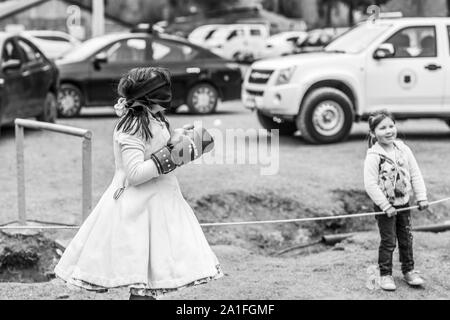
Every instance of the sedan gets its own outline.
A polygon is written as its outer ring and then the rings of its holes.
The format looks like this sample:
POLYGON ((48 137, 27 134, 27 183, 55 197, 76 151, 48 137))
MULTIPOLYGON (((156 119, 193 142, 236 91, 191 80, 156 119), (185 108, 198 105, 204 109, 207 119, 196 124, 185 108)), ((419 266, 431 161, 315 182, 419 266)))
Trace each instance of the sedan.
POLYGON ((20 33, 26 37, 32 37, 33 43, 37 45, 46 56, 50 59, 55 59, 60 57, 71 50, 75 47, 81 44, 81 41, 70 35, 64 32, 59 31, 47 30, 28 30, 20 33))
POLYGON ((191 113, 201 114, 212 113, 216 110, 218 100, 226 101, 240 98, 242 77, 239 65, 221 58, 207 50, 180 38, 161 34, 135 33, 111 34, 91 39, 83 43, 61 59, 56 61, 61 73, 61 85, 58 98, 58 107, 60 116, 71 117, 78 115, 82 107, 97 106, 112 106, 118 97, 117 92, 117 85, 121 76, 131 69, 137 67, 147 67, 151 66, 168 68, 172 76, 173 99, 172 104, 173 110, 186 103, 191 113))
POLYGON ((39 121, 54 122, 57 116, 58 69, 55 64, 51 61, 28 39, 20 36, 4 32, 0 32, 0 125, 14 122, 15 118, 37 117, 39 121))
POLYGON ((266 48, 263 53, 261 58, 265 59, 275 57, 290 55, 296 53, 297 49, 297 44, 305 41, 308 37, 308 33, 301 31, 290 31, 286 32, 282 32, 274 35, 270 37, 266 40, 266 48))

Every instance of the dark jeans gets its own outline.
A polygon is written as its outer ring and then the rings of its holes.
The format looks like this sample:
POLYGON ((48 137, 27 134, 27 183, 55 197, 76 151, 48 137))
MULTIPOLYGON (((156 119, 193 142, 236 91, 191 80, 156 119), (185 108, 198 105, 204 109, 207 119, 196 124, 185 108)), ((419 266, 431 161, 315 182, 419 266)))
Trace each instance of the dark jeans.
MULTIPOLYGON (((414 269, 413 250, 413 238, 411 230, 411 219, 410 210, 398 212, 396 216, 389 217, 385 214, 375 216, 377 221, 381 239, 379 250, 378 262, 381 276, 392 275, 392 265, 393 253, 396 247, 396 243, 398 238, 399 254, 401 265, 401 269, 404 274, 414 269)), ((396 209, 404 208, 409 206, 409 204, 401 206, 395 206, 396 209)), ((379 207, 375 206, 375 211, 382 211, 379 207)))

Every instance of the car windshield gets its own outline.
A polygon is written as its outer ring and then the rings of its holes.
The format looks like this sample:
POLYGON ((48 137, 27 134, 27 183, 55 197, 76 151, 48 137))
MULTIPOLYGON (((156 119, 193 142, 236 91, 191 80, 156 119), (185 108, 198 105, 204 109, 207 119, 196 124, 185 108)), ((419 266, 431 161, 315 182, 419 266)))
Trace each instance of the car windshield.
POLYGON ((362 51, 368 47, 374 41, 388 30, 392 25, 387 23, 378 23, 366 22, 368 23, 363 23, 353 28, 347 32, 343 34, 334 40, 323 49, 327 52, 335 52, 358 53, 362 51))
POLYGON ((90 39, 84 42, 79 46, 71 50, 70 52, 63 56, 64 59, 71 60, 80 60, 78 61, 84 60, 88 58, 106 46, 110 43, 112 39, 121 40, 116 37, 102 36, 103 37, 98 37, 90 39))

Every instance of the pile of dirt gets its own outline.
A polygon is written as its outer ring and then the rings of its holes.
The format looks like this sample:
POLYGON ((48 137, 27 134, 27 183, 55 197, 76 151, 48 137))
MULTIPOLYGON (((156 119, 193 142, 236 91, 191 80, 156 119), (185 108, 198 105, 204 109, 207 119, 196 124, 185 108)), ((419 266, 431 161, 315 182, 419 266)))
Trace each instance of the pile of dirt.
POLYGON ((40 234, 19 234, 0 232, 0 282, 23 282, 27 283, 34 282, 43 282, 51 280, 55 277, 53 270, 60 257, 58 253, 60 252, 55 242, 47 238, 40 234))
MULTIPOLYGON (((303 203, 296 199, 281 196, 271 191, 266 191, 255 193, 231 190, 221 193, 210 194, 190 202, 198 218, 201 223, 214 222, 230 222, 287 219, 348 214, 372 211, 371 202, 363 190, 337 190, 333 191, 336 198, 336 206, 332 210, 328 210, 306 207, 303 203)), ((215 245, 237 245, 265 255, 271 255, 283 249, 288 247, 316 242, 325 234, 334 234, 370 230, 376 227, 372 216, 367 218, 341 219, 324 221, 280 223, 258 225, 205 227, 204 230, 209 242, 215 245)), ((327 249, 326 246, 314 245, 298 252, 314 253, 327 249)))

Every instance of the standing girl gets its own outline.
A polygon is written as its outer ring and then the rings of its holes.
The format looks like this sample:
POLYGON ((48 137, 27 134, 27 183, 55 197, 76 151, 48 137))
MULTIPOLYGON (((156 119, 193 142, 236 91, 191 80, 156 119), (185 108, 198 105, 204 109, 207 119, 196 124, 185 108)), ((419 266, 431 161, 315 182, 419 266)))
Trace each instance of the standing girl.
POLYGON ((374 203, 376 211, 384 211, 386 215, 376 215, 381 239, 379 250, 378 262, 380 271, 380 287, 385 290, 395 290, 396 286, 392 274, 392 255, 398 241, 401 268, 405 281, 412 286, 422 285, 425 281, 414 271, 413 248, 411 226, 411 216, 409 210, 397 213, 397 209, 409 207, 411 189, 413 190, 420 210, 425 210, 428 206, 426 188, 419 168, 415 158, 410 148, 397 138, 397 131, 393 116, 384 110, 376 113, 369 118, 369 147, 364 165, 364 182, 366 191, 374 203))
POLYGON ((183 197, 176 177, 171 171, 187 161, 174 162, 169 151, 175 148, 181 152, 195 149, 196 155, 205 151, 201 144, 197 147, 190 144, 193 140, 186 131, 171 136, 168 122, 161 111, 171 105, 171 83, 169 73, 162 68, 137 68, 131 70, 119 81, 118 92, 122 96, 115 108, 121 117, 114 131, 113 139, 115 162, 115 173, 111 183, 64 253, 55 269, 56 275, 67 282, 88 290, 104 292, 111 288, 127 286, 131 291, 130 299, 153 299, 181 288, 207 282, 223 276, 218 260, 210 247, 192 210, 183 197))

